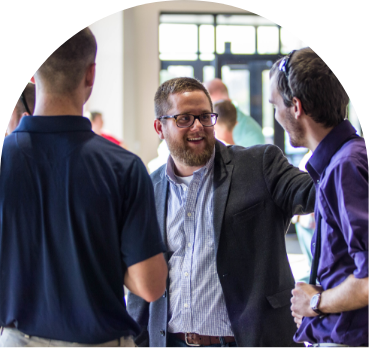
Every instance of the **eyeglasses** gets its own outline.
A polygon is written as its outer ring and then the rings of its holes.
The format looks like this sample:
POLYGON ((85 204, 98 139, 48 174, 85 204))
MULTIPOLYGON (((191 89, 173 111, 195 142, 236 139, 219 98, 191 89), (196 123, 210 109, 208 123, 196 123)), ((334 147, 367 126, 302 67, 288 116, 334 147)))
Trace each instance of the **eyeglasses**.
POLYGON ((27 103, 24 95, 22 91, 22 93, 20 97, 21 102, 22 102, 24 107, 25 107, 26 110, 29 115, 32 115, 32 113, 31 113, 27 103))
POLYGON ((159 119, 165 119, 174 118, 176 123, 177 127, 182 128, 186 128, 191 127, 194 123, 197 118, 201 124, 205 127, 211 127, 215 125, 217 120, 218 114, 216 113, 205 113, 200 115, 184 114, 180 114, 172 116, 162 116, 157 119, 161 120, 159 119))
POLYGON ((288 55, 283 58, 279 65, 279 70, 284 72, 285 75, 287 80, 288 80, 289 71, 289 67, 288 64, 290 60, 291 59, 293 54, 296 50, 292 50, 288 55))

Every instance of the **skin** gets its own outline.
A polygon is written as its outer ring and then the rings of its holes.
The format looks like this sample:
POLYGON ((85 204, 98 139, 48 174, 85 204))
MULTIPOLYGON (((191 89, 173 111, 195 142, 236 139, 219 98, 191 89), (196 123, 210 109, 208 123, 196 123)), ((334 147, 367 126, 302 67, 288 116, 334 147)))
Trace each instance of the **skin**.
POLYGON ((101 135, 101 133, 103 126, 103 120, 101 115, 97 116, 96 116, 94 121, 92 122, 91 120, 92 130, 92 131, 99 135, 101 135))
MULTIPOLYGON (((154 120, 154 126, 155 130, 161 139, 165 139, 170 150, 172 146, 187 146, 193 155, 201 155, 205 150, 206 146, 206 142, 215 142, 214 133, 214 127, 203 127, 197 119, 190 128, 178 128, 174 119, 167 119, 164 123, 159 120, 154 120)), ((212 113, 212 108, 204 92, 200 91, 193 91, 169 95, 169 100, 172 107, 167 113, 167 115, 188 114, 199 115, 205 113, 212 113)), ((203 167, 206 162, 200 165, 192 166, 186 164, 183 160, 172 153, 172 157, 175 165, 175 174, 179 176, 185 177, 193 175, 193 172, 203 167)))
MULTIPOLYGON (((320 286, 316 286, 304 283, 296 283, 295 289, 292 290, 291 307, 292 315, 297 326, 299 328, 302 322, 302 317, 314 317, 318 315, 310 308, 310 300, 316 293, 322 292, 321 299, 318 309, 323 313, 340 313, 346 311, 351 311, 368 306, 368 277, 360 279, 350 275, 339 285, 333 288, 325 290, 320 286)), ((320 124, 315 123, 310 116, 304 112, 301 102, 298 98, 294 97, 292 107, 286 107, 281 96, 278 91, 275 76, 272 76, 270 83, 270 95, 269 102, 273 104, 275 108, 275 115, 276 119, 289 134, 291 139, 291 144, 296 147, 306 147, 314 152, 318 145, 333 128, 325 128, 320 124)))

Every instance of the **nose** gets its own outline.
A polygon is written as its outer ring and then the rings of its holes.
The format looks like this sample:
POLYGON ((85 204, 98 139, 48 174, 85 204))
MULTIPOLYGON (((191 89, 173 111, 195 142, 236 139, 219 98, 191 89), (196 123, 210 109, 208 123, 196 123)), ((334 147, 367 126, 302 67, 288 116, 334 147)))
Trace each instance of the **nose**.
POLYGON ((195 119, 195 120, 192 126, 190 127, 193 129, 201 128, 202 130, 203 126, 200 122, 199 119, 195 119))

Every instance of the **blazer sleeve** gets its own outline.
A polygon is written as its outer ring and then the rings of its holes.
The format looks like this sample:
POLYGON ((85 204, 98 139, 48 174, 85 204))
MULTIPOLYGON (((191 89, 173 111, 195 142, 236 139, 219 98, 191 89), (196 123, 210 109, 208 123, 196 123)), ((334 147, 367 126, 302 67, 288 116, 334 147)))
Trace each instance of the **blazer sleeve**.
POLYGON ((313 212, 315 203, 315 186, 309 174, 301 171, 289 163, 287 159, 279 148, 273 145, 270 145, 265 148, 263 156, 263 173, 266 184, 270 194, 275 204, 291 217, 294 215, 301 215, 313 212))
POLYGON ((135 337, 135 342, 138 347, 150 347, 149 340, 148 326, 149 318, 149 308, 150 304, 138 296, 129 291, 127 298, 127 311, 130 316, 140 325, 141 331, 139 335, 135 337))

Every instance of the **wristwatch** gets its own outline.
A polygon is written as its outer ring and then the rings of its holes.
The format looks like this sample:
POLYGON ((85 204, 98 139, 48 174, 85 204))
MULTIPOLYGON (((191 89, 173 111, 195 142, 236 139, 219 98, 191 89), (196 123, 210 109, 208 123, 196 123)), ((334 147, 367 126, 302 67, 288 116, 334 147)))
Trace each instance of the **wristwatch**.
POLYGON ((310 301, 310 305, 312 310, 319 315, 320 315, 324 314, 318 309, 320 304, 321 298, 321 293, 317 293, 312 297, 310 301))

